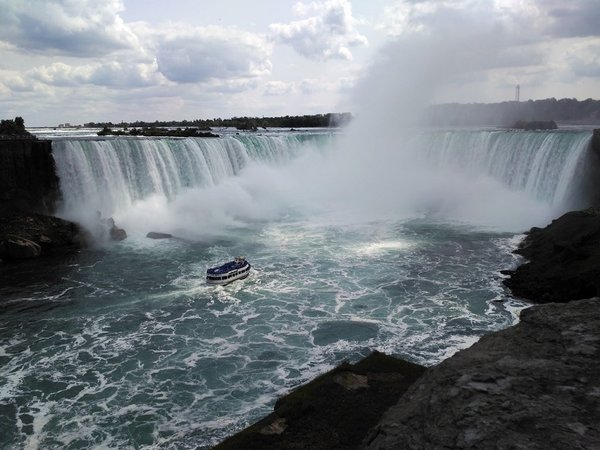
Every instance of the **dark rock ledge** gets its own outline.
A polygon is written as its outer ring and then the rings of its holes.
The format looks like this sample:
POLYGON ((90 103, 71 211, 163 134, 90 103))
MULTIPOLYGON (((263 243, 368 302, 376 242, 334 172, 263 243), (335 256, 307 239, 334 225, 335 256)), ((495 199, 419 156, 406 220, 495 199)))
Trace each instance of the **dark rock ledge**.
POLYGON ((386 409, 396 403, 402 394, 425 371, 424 367, 375 352, 354 365, 345 363, 310 382, 277 401, 273 413, 255 424, 228 439, 215 448, 221 450, 230 450, 301 449, 312 450, 356 448, 362 441, 368 430, 375 425, 386 409))
POLYGON ((86 235, 77 224, 55 217, 38 214, 25 214, 16 212, 5 215, 0 215, 0 260, 14 260, 31 259, 35 257, 70 253, 86 246, 86 235))
POLYGON ((597 298, 572 302, 566 305, 554 304, 540 305, 522 311, 520 323, 511 328, 487 335, 470 348, 462 351, 432 368, 410 388, 398 404, 388 410, 378 426, 371 431, 364 443, 369 450, 400 449, 600 449, 600 303, 597 298))
POLYGON ((536 303, 561 302, 600 296, 600 209, 586 209, 588 210, 570 212, 555 220, 544 229, 532 228, 516 253, 521 254, 527 261, 514 271, 504 272, 512 276, 504 282, 516 296, 528 299, 536 303))
POLYGON ((516 326, 484 336, 479 342, 426 371, 415 366, 406 375, 406 362, 377 353, 354 365, 342 365, 277 401, 274 413, 219 445, 217 449, 434 449, 600 449, 600 298, 600 210, 590 209, 566 214, 544 229, 532 228, 518 251, 528 260, 517 269, 506 283, 517 296, 546 304, 534 306, 521 312, 520 322, 516 326), (403 387, 392 384, 374 384, 374 379, 403 380, 403 387), (378 370, 361 368, 370 363, 370 357, 379 360, 378 370), (346 379, 354 389, 344 388, 338 381, 346 379), (368 432, 366 425, 377 422, 368 432), (379 420, 375 416, 387 409, 379 420), (565 304, 547 302, 570 302, 565 304))

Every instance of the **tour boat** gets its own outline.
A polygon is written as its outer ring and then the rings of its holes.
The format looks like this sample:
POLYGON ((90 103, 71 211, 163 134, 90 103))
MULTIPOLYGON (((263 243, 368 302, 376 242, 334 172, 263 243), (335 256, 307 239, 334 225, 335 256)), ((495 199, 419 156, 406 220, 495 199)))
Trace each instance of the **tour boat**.
POLYGON ((206 280, 207 284, 220 285, 228 284, 236 280, 246 278, 249 274, 251 266, 242 255, 231 261, 219 266, 207 269, 206 280))

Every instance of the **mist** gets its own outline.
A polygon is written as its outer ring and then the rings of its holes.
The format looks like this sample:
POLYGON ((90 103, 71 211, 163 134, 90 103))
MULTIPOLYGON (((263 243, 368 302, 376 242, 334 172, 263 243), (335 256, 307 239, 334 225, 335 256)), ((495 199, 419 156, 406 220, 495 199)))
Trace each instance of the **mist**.
MULTIPOLYGON (((159 231, 193 239, 210 239, 227 234, 227 230, 255 223, 289 219, 313 222, 352 223, 427 217, 475 226, 490 227, 500 231, 521 232, 532 226, 542 226, 568 206, 538 199, 530 193, 510 187, 483 173, 456 166, 439 166, 424 156, 415 136, 427 131, 420 126, 424 112, 440 92, 448 92, 454 80, 482 71, 496 63, 491 58, 502 44, 505 34, 497 36, 480 28, 476 31, 463 31, 450 39, 445 35, 416 35, 400 38, 384 47, 357 84, 351 98, 356 119, 324 150, 307 145, 298 157, 280 166, 253 160, 237 174, 212 185, 184 189, 169 200, 163 195, 153 195, 107 212, 130 233, 143 235, 149 231, 159 231)), ((81 219, 80 212, 72 210, 64 213, 69 216, 81 219)))

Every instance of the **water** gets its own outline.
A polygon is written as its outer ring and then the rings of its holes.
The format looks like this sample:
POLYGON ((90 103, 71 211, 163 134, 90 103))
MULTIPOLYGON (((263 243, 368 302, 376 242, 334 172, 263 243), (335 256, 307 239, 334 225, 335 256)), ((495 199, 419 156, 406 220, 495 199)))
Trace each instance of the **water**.
MULTIPOLYGON (((337 138, 327 135, 230 136, 219 140, 58 140, 53 145, 65 197, 64 215, 91 217, 99 207, 126 228, 131 237, 120 243, 102 243, 101 225, 97 226, 99 245, 51 266, 36 262, 18 266, 1 265, 0 362, 0 441, 2 448, 206 448, 270 412, 277 397, 344 360, 355 361, 375 349, 430 366, 476 341, 484 333, 511 325, 523 304, 509 297, 498 271, 516 266, 517 260, 510 252, 522 236, 517 231, 455 220, 457 210, 425 208, 396 214, 377 214, 378 209, 365 209, 362 201, 381 197, 389 182, 367 189, 346 205, 336 193, 347 190, 348 173, 329 146, 337 138), (244 254, 254 267, 248 279, 222 287, 210 287, 203 282, 206 268, 244 254), (146 231, 174 232, 180 239, 154 241, 144 238, 146 231), (317 160, 331 187, 326 190, 311 169, 317 160)), ((547 147, 529 142, 518 148, 542 160, 540 172, 553 173, 554 187, 530 180, 545 173, 523 175, 508 161, 489 163, 491 156, 467 168, 458 161, 453 177, 474 170, 519 174, 508 179, 489 173, 509 193, 519 192, 549 215, 567 205, 581 176, 589 132, 546 138, 563 143, 547 147), (553 154, 542 159, 538 152, 553 154)), ((489 132, 480 130, 473 135, 447 136, 446 132, 416 137, 418 152, 433 167, 442 159, 445 171, 473 146, 490 155, 489 132), (443 139, 439 153, 427 154, 443 139)), ((512 142, 536 137, 515 133, 497 137, 512 142)), ((418 186, 402 198, 420 194, 418 186)))

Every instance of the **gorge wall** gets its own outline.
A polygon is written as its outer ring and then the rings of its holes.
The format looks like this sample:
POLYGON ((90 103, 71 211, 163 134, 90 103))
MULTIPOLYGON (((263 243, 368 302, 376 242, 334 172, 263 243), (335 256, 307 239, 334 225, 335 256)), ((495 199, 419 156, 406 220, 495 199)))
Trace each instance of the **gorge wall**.
POLYGON ((52 154, 52 142, 33 139, 12 139, 0 139, 0 215, 5 215, 11 212, 25 212, 30 213, 53 214, 61 197, 59 183, 52 154))
POLYGON ((599 158, 600 158, 600 129, 594 129, 591 144, 592 148, 592 152, 599 158))
POLYGON ((59 182, 53 157, 51 141, 43 141, 28 137, 18 137, 4 138, 0 137, 0 262, 29 260, 42 256, 75 251, 85 245, 85 239, 78 225, 52 216, 55 212, 61 197, 59 182))

